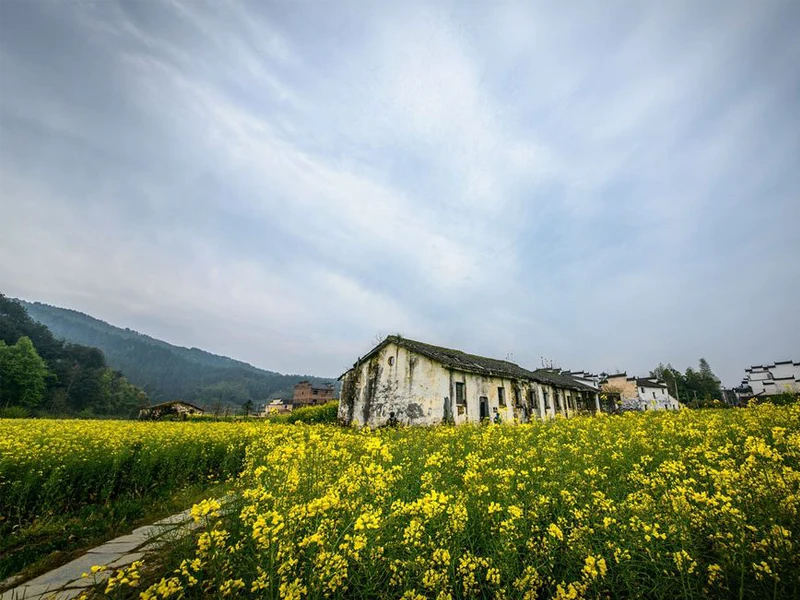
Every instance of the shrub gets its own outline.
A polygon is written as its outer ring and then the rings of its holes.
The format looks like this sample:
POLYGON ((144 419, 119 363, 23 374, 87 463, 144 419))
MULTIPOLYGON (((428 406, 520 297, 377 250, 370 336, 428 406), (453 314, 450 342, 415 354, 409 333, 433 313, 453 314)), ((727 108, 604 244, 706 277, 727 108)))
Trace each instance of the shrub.
POLYGON ((334 400, 323 405, 304 407, 293 410, 286 421, 289 423, 301 422, 310 424, 313 423, 336 423, 338 412, 338 401, 334 400))
POLYGON ((0 419, 13 419, 26 418, 30 416, 28 410, 23 407, 17 406, 10 406, 12 407, 0 408, 0 419))
POLYGON ((755 405, 760 404, 772 404, 776 406, 783 406, 796 403, 800 400, 800 393, 790 391, 786 391, 781 393, 765 396, 756 396, 751 399, 751 403, 755 405))

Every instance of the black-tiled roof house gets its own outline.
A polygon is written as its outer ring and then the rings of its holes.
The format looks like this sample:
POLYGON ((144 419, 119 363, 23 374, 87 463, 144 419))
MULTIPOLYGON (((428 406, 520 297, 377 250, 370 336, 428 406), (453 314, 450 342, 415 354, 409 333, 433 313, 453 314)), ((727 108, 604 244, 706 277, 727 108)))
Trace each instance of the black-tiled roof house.
POLYGON ((509 361, 484 357, 408 339, 401 336, 388 336, 343 374, 338 417, 345 423, 361 426, 379 427, 396 419, 399 423, 429 425, 444 422, 465 423, 486 420, 505 422, 526 422, 535 418, 545 418, 560 414, 567 416, 581 412, 599 411, 598 390, 554 369, 529 370, 509 361))

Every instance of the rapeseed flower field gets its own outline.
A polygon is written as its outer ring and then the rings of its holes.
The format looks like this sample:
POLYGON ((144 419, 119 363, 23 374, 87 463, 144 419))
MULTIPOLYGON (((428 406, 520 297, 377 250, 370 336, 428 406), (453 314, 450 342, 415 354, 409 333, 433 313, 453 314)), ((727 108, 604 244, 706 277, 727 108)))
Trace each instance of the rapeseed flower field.
POLYGON ((153 511, 166 510, 178 500, 181 494, 190 493, 193 500, 209 486, 222 487, 241 472, 247 445, 251 439, 264 434, 264 424, 225 422, 212 424, 188 422, 143 423, 127 421, 26 419, 0 420, 0 580, 25 569, 42 571, 66 553, 123 533, 124 529, 153 511))
MULTIPOLYGON (((233 597, 262 598, 525 598, 795 598, 800 596, 800 406, 761 406, 739 410, 707 410, 583 417, 532 424, 390 429, 353 431, 325 425, 253 425, 234 431, 246 439, 243 466, 235 484, 240 496, 233 511, 210 498, 193 506, 193 518, 203 526, 189 551, 149 558, 113 575, 101 589, 108 597, 173 598, 233 597)), ((218 424, 202 424, 211 437, 218 424)))
MULTIPOLYGON (((764 406, 744 410, 688 411, 589 417, 518 426, 477 426, 349 431, 330 426, 275 426, 251 442, 238 486, 242 498, 235 514, 224 515, 215 501, 196 504, 193 517, 206 526, 191 554, 181 558, 165 576, 135 592, 144 600, 177 597, 324 598, 525 598, 794 598, 800 591, 800 471, 800 407, 764 406)), ((139 564, 132 573, 122 573, 106 587, 110 596, 124 592, 123 580, 139 585, 139 564)))
POLYGON ((78 510, 83 506, 108 502, 122 496, 143 497, 191 483, 222 480, 239 475, 248 443, 260 435, 264 428, 263 424, 170 422, 154 423, 123 421, 24 419, 0 420, 0 533, 8 525, 20 526, 35 520, 78 510))

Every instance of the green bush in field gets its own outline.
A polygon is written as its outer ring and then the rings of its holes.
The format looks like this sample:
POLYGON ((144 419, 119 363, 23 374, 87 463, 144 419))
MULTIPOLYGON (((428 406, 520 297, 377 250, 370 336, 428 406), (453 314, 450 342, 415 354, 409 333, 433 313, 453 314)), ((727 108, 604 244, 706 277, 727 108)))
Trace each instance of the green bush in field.
POLYGON ((754 405, 770 403, 776 406, 783 406, 793 404, 800 402, 800 393, 792 391, 784 391, 782 393, 759 397, 754 397, 749 401, 754 405))
POLYGON ((28 411, 26 408, 18 406, 12 406, 10 407, 0 408, 0 419, 17 419, 26 418, 30 416, 28 411))
POLYGON ((289 423, 301 422, 310 424, 317 423, 337 423, 338 401, 335 400, 322 405, 297 408, 288 416, 287 421, 289 423))

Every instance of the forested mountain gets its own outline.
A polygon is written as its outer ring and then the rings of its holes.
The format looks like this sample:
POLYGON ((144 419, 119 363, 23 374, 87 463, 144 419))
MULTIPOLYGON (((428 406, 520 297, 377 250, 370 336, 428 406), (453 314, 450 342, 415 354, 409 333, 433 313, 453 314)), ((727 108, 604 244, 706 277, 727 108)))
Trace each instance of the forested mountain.
POLYGON ((0 294, 0 408, 22 410, 34 413, 134 416, 142 406, 148 406, 148 398, 142 390, 128 382, 120 372, 108 368, 102 352, 97 349, 56 339, 47 327, 33 320, 21 304, 0 294))
POLYGON ((242 362, 194 348, 179 347, 126 328, 119 328, 85 314, 73 310, 22 301, 32 318, 45 325, 58 337, 71 342, 93 346, 102 350, 109 364, 124 373, 128 380, 144 389, 154 403, 174 399, 182 399, 210 407, 217 405, 243 404, 249 400, 256 404, 276 395, 291 395, 293 385, 304 379, 317 383, 331 381, 315 377, 282 374, 263 370, 242 362))

